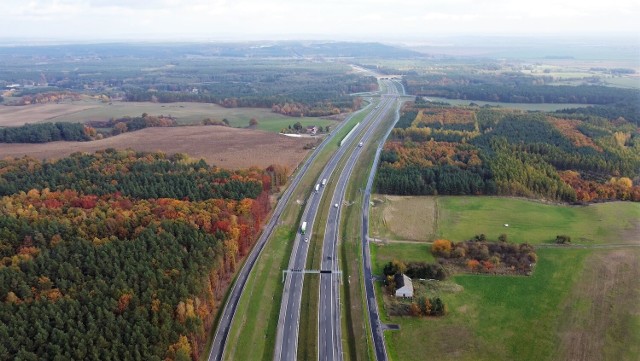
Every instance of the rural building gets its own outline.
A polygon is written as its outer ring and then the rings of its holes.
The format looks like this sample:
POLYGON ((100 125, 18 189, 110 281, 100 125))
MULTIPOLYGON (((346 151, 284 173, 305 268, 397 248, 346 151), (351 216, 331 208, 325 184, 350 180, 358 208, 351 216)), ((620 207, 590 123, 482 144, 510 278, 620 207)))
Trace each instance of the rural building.
POLYGON ((398 297, 413 297, 413 287, 412 282, 410 278, 404 274, 399 273, 395 275, 395 283, 396 287, 395 296, 398 297))
POLYGON ((313 135, 315 135, 318 131, 318 127, 316 126, 308 126, 307 129, 307 133, 313 135))

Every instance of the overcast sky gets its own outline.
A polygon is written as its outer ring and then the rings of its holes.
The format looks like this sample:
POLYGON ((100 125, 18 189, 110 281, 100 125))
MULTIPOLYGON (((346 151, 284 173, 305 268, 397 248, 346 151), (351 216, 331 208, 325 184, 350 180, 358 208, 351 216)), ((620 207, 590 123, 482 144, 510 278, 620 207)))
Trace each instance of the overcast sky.
POLYGON ((317 38, 332 39, 401 38, 409 35, 413 39, 437 35, 524 35, 547 34, 640 34, 640 1, 634 0, 362 0, 0 0, 0 38, 74 39, 79 40, 124 39, 224 39, 317 38))

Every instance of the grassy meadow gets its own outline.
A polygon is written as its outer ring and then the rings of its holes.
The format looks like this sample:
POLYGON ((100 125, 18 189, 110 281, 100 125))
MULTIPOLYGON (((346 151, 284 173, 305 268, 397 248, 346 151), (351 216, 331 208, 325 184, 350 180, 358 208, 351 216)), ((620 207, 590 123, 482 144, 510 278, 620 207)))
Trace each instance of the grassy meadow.
POLYGON ((387 243, 371 243, 370 249, 372 256, 372 260, 376 260, 372 265, 374 274, 382 274, 384 265, 393 260, 394 259, 402 260, 404 262, 433 262, 436 260, 430 251, 431 245, 426 243, 408 242, 391 242, 387 243))
MULTIPOLYGON (((395 361, 432 359, 437 360, 565 360, 569 359, 592 360, 637 360, 640 354, 640 275, 640 242, 637 235, 640 224, 640 204, 622 202, 599 204, 581 207, 552 205, 518 199, 491 197, 437 197, 436 236, 456 240, 466 239, 477 233, 485 233, 492 239, 505 232, 512 241, 527 241, 538 244, 550 242, 558 234, 569 234, 580 246, 554 247, 537 247, 538 261, 531 277, 459 274, 442 283, 441 290, 436 292, 447 304, 448 314, 440 318, 390 317, 383 312, 383 321, 400 325, 400 331, 385 331, 385 338, 390 358, 395 361), (454 282, 464 289, 455 293, 445 284, 454 282)), ((434 261, 427 243, 392 242, 377 244, 371 246, 375 272, 381 272, 383 265, 394 258, 406 261, 434 261)), ((395 204, 396 209, 402 209, 402 204, 395 204)))
POLYGON ((454 241, 459 241, 470 238, 477 234, 485 233, 489 239, 497 239, 500 234, 505 233, 509 240, 516 242, 543 243, 552 243, 559 234, 569 235, 575 244, 640 243, 640 234, 636 234, 640 221, 640 204, 628 202, 616 202, 596 204, 585 206, 554 205, 519 199, 512 199, 496 197, 439 197, 438 220, 436 236, 454 241))

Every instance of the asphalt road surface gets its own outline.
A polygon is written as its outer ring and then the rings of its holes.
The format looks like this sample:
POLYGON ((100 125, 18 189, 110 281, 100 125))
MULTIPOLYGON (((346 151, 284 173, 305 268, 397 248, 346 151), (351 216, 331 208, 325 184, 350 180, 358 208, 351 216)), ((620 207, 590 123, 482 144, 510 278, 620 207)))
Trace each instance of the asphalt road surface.
MULTIPOLYGON (((342 349, 339 289, 340 275, 335 273, 320 273, 318 313, 318 359, 322 361, 343 360, 342 349)), ((358 146, 350 155, 345 166, 338 179, 332 200, 332 206, 329 211, 323 244, 322 265, 322 270, 338 270, 339 266, 337 250, 339 228, 340 213, 349 180, 354 170, 357 161, 363 148, 358 146)), ((387 114, 393 107, 395 103, 395 97, 384 97, 379 104, 382 110, 375 114, 374 125, 370 127, 360 141, 364 144, 370 141, 378 127, 379 122, 385 119, 387 114)))
MULTIPOLYGON (((362 147, 352 147, 356 141, 367 142, 373 135, 377 127, 377 122, 382 121, 395 103, 395 95, 384 96, 376 107, 363 121, 358 133, 365 132, 362 139, 358 139, 359 135, 353 134, 350 140, 337 151, 328 163, 319 178, 318 183, 323 179, 328 179, 335 170, 340 160, 349 149, 354 150, 338 181, 337 188, 343 191, 334 193, 332 207, 328 217, 333 220, 324 232, 329 234, 323 244, 323 251, 322 270, 336 270, 338 263, 336 259, 336 246, 340 203, 337 211, 334 206, 343 197, 348 179, 362 147)), ((340 332, 340 319, 339 292, 338 288, 339 276, 333 273, 329 274, 321 273, 318 330, 318 359, 323 360, 342 360, 342 344, 340 332)), ((300 312, 304 274, 300 273, 291 273, 285 280, 274 353, 274 360, 297 360, 300 312)), ((300 234, 297 234, 288 269, 293 270, 304 270, 309 246, 308 242, 300 242, 300 234)), ((321 187, 319 192, 312 194, 304 211, 301 222, 307 222, 307 230, 312 230, 324 187, 321 187)), ((396 86, 389 86, 389 91, 393 94, 397 93, 396 86)))
MULTIPOLYGON (((274 360, 296 360, 297 356, 298 334, 299 329, 300 311, 304 273, 289 273, 285 279, 277 330, 274 354, 274 360)), ((309 243, 304 241, 304 237, 310 239, 316 216, 324 187, 320 187, 318 192, 313 191, 307 202, 300 222, 307 222, 307 231, 305 235, 297 233, 288 268, 290 270, 305 270, 309 243)), ((349 149, 357 138, 357 134, 367 127, 380 111, 374 108, 364 119, 355 133, 350 136, 349 140, 338 149, 331 158, 321 173, 316 184, 321 184, 322 179, 329 180, 340 160, 349 149)))
MULTIPOLYGON (((363 270, 363 279, 365 283, 365 291, 371 332, 374 345, 375 357, 376 361, 387 361, 388 357, 385 344, 382 325, 379 314, 378 305, 375 298, 374 279, 372 272, 371 259, 369 245, 369 210, 371 191, 381 152, 385 141, 393 128, 394 127, 390 127, 386 134, 380 141, 378 146, 365 191, 362 207, 362 214, 363 218, 362 227, 362 248, 363 270)), ((399 118, 399 108, 396 108, 395 124, 399 118)))

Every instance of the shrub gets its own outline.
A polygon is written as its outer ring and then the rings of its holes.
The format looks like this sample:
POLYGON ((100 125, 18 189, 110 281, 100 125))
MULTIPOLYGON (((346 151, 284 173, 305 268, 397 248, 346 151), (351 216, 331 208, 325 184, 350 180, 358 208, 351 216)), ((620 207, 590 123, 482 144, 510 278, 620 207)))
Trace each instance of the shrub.
POLYGON ((434 255, 446 258, 449 258, 451 253, 452 247, 452 243, 448 240, 440 239, 433 242, 431 250, 434 255))

